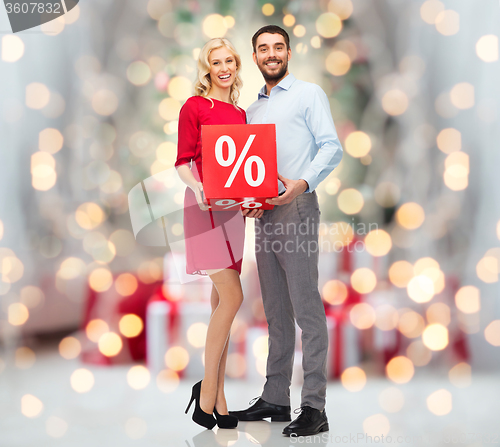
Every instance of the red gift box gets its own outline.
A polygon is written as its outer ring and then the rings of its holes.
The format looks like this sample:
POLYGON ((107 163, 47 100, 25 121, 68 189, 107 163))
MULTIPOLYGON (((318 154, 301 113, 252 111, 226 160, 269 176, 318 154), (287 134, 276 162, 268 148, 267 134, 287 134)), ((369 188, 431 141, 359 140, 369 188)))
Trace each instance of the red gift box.
POLYGON ((249 125, 202 125, 202 152, 203 188, 207 201, 213 210, 233 210, 237 207, 243 209, 249 208, 256 209, 272 209, 273 205, 266 204, 266 198, 277 197, 278 191, 276 144, 276 133, 274 124, 259 124, 249 125))

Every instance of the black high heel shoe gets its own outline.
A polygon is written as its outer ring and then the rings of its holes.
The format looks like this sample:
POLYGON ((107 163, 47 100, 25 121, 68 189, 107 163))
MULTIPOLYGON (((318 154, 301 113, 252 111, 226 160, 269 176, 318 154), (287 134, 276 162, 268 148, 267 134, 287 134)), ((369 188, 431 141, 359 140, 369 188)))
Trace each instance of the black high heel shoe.
POLYGON ((228 429, 236 428, 238 424, 238 418, 230 415, 220 415, 214 405, 214 412, 219 428, 228 429))
POLYGON ((200 406, 200 402, 201 386, 202 380, 195 384, 192 388, 192 393, 190 401, 185 411, 186 415, 193 401, 195 400, 195 408, 192 416, 192 420, 198 424, 208 429, 212 429, 217 423, 215 419, 212 414, 205 413, 200 406))

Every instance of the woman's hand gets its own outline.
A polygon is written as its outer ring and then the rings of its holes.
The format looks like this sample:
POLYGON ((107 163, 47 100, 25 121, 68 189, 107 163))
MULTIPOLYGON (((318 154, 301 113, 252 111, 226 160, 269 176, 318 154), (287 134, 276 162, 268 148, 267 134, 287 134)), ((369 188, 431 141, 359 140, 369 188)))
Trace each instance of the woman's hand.
POLYGON ((201 182, 196 182, 196 183, 192 189, 195 194, 198 204, 201 210, 204 211, 209 210, 208 202, 206 202, 204 197, 203 190, 203 186, 201 182))

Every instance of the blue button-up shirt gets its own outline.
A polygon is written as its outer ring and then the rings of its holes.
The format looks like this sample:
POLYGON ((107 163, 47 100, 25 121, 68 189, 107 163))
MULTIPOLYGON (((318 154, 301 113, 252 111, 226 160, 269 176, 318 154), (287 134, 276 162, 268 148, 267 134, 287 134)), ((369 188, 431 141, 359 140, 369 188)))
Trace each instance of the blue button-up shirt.
MULTIPOLYGON (((265 85, 258 94, 258 99, 247 110, 247 124, 261 124, 272 123, 276 124, 277 150, 277 158, 278 172, 286 178, 297 180, 304 179, 310 187, 305 192, 312 192, 331 172, 341 162, 343 151, 332 118, 328 99, 323 90, 318 85, 296 79, 291 73, 272 89, 268 97, 265 85)), ((280 181, 279 188, 280 193, 286 190, 280 181)))

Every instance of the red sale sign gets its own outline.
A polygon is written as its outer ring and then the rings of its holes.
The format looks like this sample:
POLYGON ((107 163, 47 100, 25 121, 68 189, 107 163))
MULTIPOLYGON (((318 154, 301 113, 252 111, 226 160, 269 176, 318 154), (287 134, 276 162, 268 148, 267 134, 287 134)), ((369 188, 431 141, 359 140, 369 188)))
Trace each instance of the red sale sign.
POLYGON ((273 205, 265 204, 266 198, 276 197, 278 192, 275 124, 243 124, 241 125, 202 125, 202 148, 203 190, 209 204, 214 210, 234 209, 238 207, 245 209, 272 209, 273 205))

